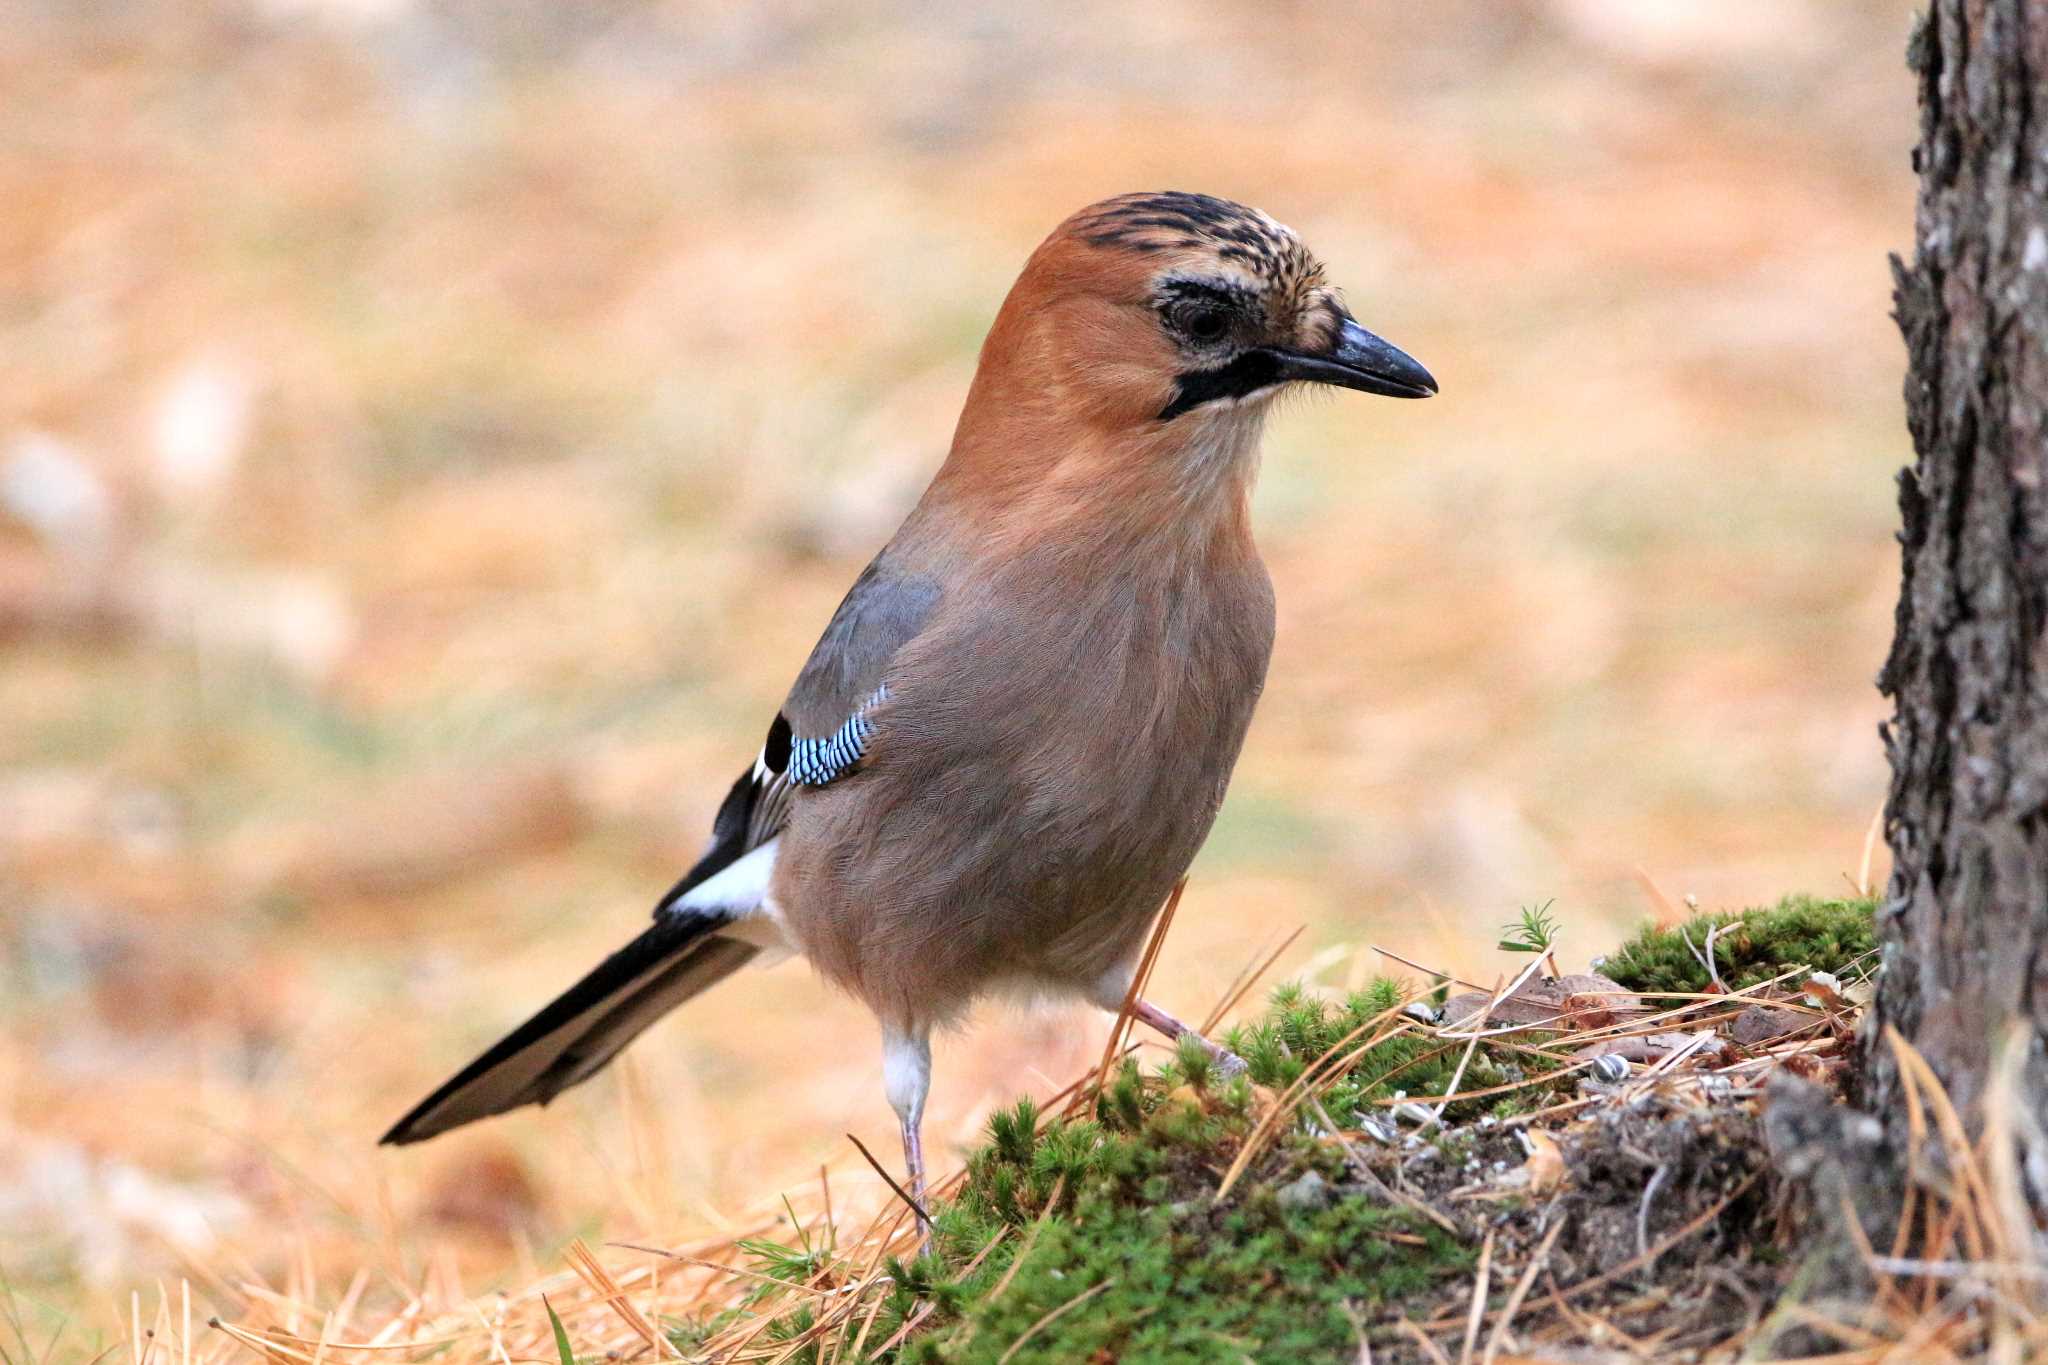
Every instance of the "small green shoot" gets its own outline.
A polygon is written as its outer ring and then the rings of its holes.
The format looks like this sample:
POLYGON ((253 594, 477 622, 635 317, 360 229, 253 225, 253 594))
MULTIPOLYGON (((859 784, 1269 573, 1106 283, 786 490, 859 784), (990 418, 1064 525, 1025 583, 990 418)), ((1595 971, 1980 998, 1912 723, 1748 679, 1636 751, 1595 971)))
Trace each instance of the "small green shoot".
POLYGON ((1525 906, 1520 909, 1518 922, 1504 927, 1503 936, 1497 945, 1500 950, 1521 953, 1544 953, 1552 947, 1561 928, 1560 921, 1549 912, 1555 902, 1553 898, 1538 906, 1525 906))
POLYGON ((1439 975, 1431 975, 1429 990, 1418 998, 1439 1012, 1449 997, 1452 978, 1439 975))
POLYGON ((564 1325, 548 1299, 543 1295, 543 1305, 551 1326, 559 1359, 559 1365, 577 1365, 564 1325))
POLYGON ((68 1319, 59 1315, 49 1340, 39 1352, 30 1343, 24 1311, 4 1268, 0 1266, 0 1320, 10 1329, 19 1349, 18 1356, 10 1351, 4 1342, 0 1342, 0 1365, 43 1365, 57 1358, 56 1348, 69 1324, 68 1319))
POLYGON ((1174 1069, 1180 1078, 1198 1093, 1206 1092, 1216 1078, 1216 1061, 1201 1038, 1191 1033, 1182 1036, 1177 1042, 1174 1069))

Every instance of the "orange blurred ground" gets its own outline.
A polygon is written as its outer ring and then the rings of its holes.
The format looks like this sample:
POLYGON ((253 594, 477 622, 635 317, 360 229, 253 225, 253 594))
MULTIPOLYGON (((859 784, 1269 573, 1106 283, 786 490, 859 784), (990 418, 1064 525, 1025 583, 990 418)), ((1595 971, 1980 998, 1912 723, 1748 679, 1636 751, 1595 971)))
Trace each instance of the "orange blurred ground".
MULTIPOLYGON (((119 1338, 130 1295, 197 1268, 198 1310, 232 1309, 241 1276, 337 1295, 359 1265, 411 1282, 438 1255, 475 1291, 513 1282, 567 1238, 679 1237, 729 1223, 846 1150, 844 1131, 891 1150, 869 1022, 792 965, 741 979, 659 1029, 616 1071, 555 1105, 398 1154, 371 1145, 391 1117, 627 934, 686 860, 838 596, 939 461, 987 320, 1029 248, 1072 207, 1127 188, 1194 188, 1255 202, 1297 227, 1330 264, 1362 320, 1422 357, 1445 385, 1433 402, 1303 401, 1275 421, 1258 506, 1282 615, 1272 679, 1221 824, 1200 862, 1157 978, 1165 1003, 1200 1014, 1262 942, 1307 925, 1284 968, 1339 987, 1375 967, 1367 942, 1491 980, 1498 927, 1522 904, 1556 898, 1572 960, 1599 950, 1662 894, 1720 906, 1845 885, 1884 787, 1874 689, 1896 587, 1891 472, 1907 459, 1885 253, 1910 241, 1905 0, 1736 7, 1596 0, 1002 6, 291 0, 21 5, 0 37, 0 963, 0 1262, 23 1341, 0 1321, 7 1360, 82 1357, 119 1338)), ((989 1012, 940 1051, 932 1140, 964 1141, 990 1105, 1092 1062, 1106 1025, 1090 1014, 989 1012)))

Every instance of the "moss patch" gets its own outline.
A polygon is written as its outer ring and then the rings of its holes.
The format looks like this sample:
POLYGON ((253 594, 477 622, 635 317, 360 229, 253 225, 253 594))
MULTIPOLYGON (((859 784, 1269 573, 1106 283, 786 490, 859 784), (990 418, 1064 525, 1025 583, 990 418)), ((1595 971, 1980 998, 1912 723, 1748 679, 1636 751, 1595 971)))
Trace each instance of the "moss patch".
MULTIPOLYGON (((1645 1091, 1624 1104, 1582 1107, 1622 1083, 1588 1073, 1578 1052, 1592 1033, 1567 1019, 1473 1040, 1432 1025, 1403 982, 1382 979, 1338 1002, 1282 985, 1261 1015, 1225 1035, 1248 1073, 1228 1080, 1191 1039, 1151 1075, 1129 1060, 1086 1102, 1048 1119, 1028 1100, 995 1114, 954 1195, 936 1203, 932 1250, 868 1283, 883 1300, 835 1298, 854 1281, 816 1225, 793 1246, 747 1240, 746 1293, 708 1325, 670 1324, 677 1345, 696 1350, 758 1318, 762 1343, 786 1343, 798 1365, 831 1360, 952 1365, 1353 1360, 1363 1331, 1391 1358, 1407 1358, 1393 1324, 1404 1315, 1444 1342, 1462 1329, 1476 1247, 1493 1236, 1496 1266, 1521 1264, 1543 1243, 1563 1283, 1587 1282, 1640 1255, 1647 1240, 1676 1237, 1650 1265, 1584 1300, 1642 1330, 1716 1335, 1743 1304, 1772 1292, 1779 1272, 1755 1251, 1758 1218, 1773 1204, 1754 1107, 1645 1091), (1268 1135, 1224 1201, 1215 1194, 1263 1115, 1323 1058, 1306 1088, 1313 1097, 1268 1135), (1550 1126, 1547 1162, 1513 1117, 1569 1099, 1570 1121, 1550 1126), (1440 1126, 1415 1104, 1457 1090, 1440 1126)), ((1739 915, 1701 916, 1686 927, 1698 946, 1711 926, 1722 980, 1739 988, 1801 963, 1842 973, 1872 948, 1872 903, 1800 897, 1739 915)), ((1679 931, 1646 930, 1612 956, 1606 970, 1632 991, 1698 991, 1707 977, 1679 931)))
MULTIPOLYGON (((1494 1309, 1536 1256, 1565 1295, 1547 1308, 1524 1302, 1514 1329, 1522 1347, 1580 1342, 1591 1320, 1658 1342, 1720 1343, 1746 1332, 1786 1285, 1784 1191, 1770 1164, 1759 1108, 1762 1082, 1739 1053, 1696 1046, 1697 1029, 1735 1034, 1755 1003, 1781 1006, 1800 997, 1796 979, 1744 1000, 1709 999, 1685 1011, 1687 1034, 1645 1033, 1658 1002, 1620 999, 1602 978, 1565 974, 1517 992, 1520 1020, 1474 1033, 1443 1023, 1447 982, 1419 1001, 1405 982, 1383 978, 1339 1001, 1283 984, 1256 1017, 1223 1035, 1247 1070, 1229 1078, 1191 1038, 1153 1072, 1127 1059, 1099 1090, 1088 1076, 1065 1111, 1049 1117, 1028 1100, 997 1113, 947 1198, 934 1199, 932 1248, 912 1262, 873 1263, 872 1248, 908 1242, 905 1211, 890 1210, 843 1248, 829 1216, 806 1223, 788 1208, 795 1244, 747 1239, 723 1313, 664 1324, 687 1359, 722 1359, 749 1342, 797 1365, 1002 1365, 1357 1360, 1366 1341, 1375 1359, 1454 1358, 1469 1320, 1477 1249, 1490 1245, 1494 1309)), ((1637 934, 1602 965, 1626 993, 1699 992, 1710 983, 1698 956, 1711 929, 1720 980, 1742 989, 1801 966, 1866 977, 1874 954, 1873 901, 1804 897, 1637 934)), ((1812 1075, 1848 1046, 1843 1019, 1806 1012, 1798 1058, 1812 1075)), ((1537 950, 1555 937, 1547 907, 1526 912, 1501 947, 1537 950)))
MULTIPOLYGON (((934 1250, 911 1264, 891 1267, 896 1286, 870 1331, 870 1352, 921 1312, 917 1328, 897 1350, 865 1357, 938 1365, 1116 1360, 1128 1363, 1348 1359, 1358 1350, 1354 1314, 1371 1321, 1389 1304, 1429 1299, 1470 1270, 1474 1249, 1435 1224, 1353 1184, 1341 1146, 1320 1139, 1323 1118, 1348 1129, 1368 1118, 1394 1131, 1387 1102, 1445 1091, 1464 1048, 1397 1025, 1408 987, 1384 978, 1337 1004, 1282 985, 1262 1016, 1226 1035, 1249 1074, 1225 1081, 1204 1050, 1190 1044, 1153 1075, 1127 1060, 1083 1115, 1045 1119, 1028 1100, 996 1114, 955 1198, 935 1208, 934 1250), (1258 1158, 1225 1202, 1213 1196, 1257 1118, 1253 1086, 1282 1091, 1333 1049, 1357 1053, 1258 1158)), ((1474 1051, 1460 1091, 1525 1079, 1555 1065, 1505 1042, 1474 1051)), ((749 1242, 753 1271, 783 1285, 807 1280, 823 1248, 749 1242)), ((1450 1117, 1468 1119, 1540 1103, 1553 1089, 1539 1083, 1511 1094, 1454 1103, 1450 1117)), ((793 1341, 815 1321, 809 1309, 785 1315, 766 1335, 793 1341)), ((743 1312, 775 1294, 766 1279, 743 1312)), ((809 1343, 793 1360, 813 1360, 809 1343)))
MULTIPOLYGON (((1280 1091, 1297 1081, 1309 1065, 1334 1049, 1374 1044, 1330 1084, 1317 1086, 1318 1101, 1338 1124, 1352 1124, 1365 1115, 1385 1115, 1385 1103, 1403 1097, 1446 1094, 1464 1048, 1420 1033, 1407 1032, 1373 1043, 1385 1026, 1371 1024, 1407 1000, 1407 983, 1382 978, 1349 997, 1341 1009, 1307 994, 1298 985, 1282 985, 1273 992, 1268 1012, 1257 1021, 1230 1029, 1225 1044, 1246 1060, 1253 1082, 1280 1091)), ((1460 1093, 1485 1090, 1555 1070, 1555 1060, 1536 1055, 1527 1045, 1545 1041, 1549 1035, 1532 1030, 1473 1052, 1459 1086, 1460 1093)), ((1505 1115, 1549 1097, 1546 1089, 1534 1086, 1511 1095, 1453 1102, 1446 1113, 1446 1121, 1459 1122, 1491 1113, 1505 1115)))
POLYGON ((989 1145, 971 1159, 968 1182, 953 1205, 938 1216, 938 1255, 910 1268, 890 1309, 900 1318, 921 1302, 937 1303, 936 1327, 907 1346, 903 1360, 953 1365, 1009 1361, 1238 1362, 1250 1351, 1271 1359, 1330 1359, 1356 1347, 1348 1304, 1361 1311, 1417 1294, 1470 1267, 1472 1253, 1422 1218, 1339 1193, 1344 1176, 1339 1154, 1298 1135, 1280 1144, 1239 1195, 1219 1204, 1212 1197, 1224 1168, 1251 1126, 1251 1088, 1242 1080, 1200 1091, 1173 1071, 1149 1085, 1128 1062, 1085 1121, 1055 1120, 1036 1133, 1030 1105, 996 1116, 989 1145), (1006 1243, 1029 1253, 992 1254, 974 1276, 954 1284, 945 1278, 1007 1227, 1006 1243), (999 1296, 990 1292, 1006 1273, 1011 1278, 999 1296))
POLYGON ((1704 950, 1708 929, 1724 929, 1714 939, 1714 956, 1723 984, 1736 991, 1800 966, 1842 974, 1876 949, 1875 899, 1824 899, 1798 894, 1769 907, 1694 916, 1681 929, 1645 928, 1607 958, 1600 970, 1626 988, 1647 993, 1704 991, 1711 983, 1695 949, 1704 950))

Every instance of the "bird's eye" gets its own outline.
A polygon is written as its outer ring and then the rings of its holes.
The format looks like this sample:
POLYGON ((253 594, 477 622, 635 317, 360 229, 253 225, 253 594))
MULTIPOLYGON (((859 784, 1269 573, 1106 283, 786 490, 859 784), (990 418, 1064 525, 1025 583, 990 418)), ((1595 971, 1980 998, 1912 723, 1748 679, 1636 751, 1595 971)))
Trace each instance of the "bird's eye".
POLYGON ((1230 315, 1224 308, 1207 304, 1196 304, 1183 309, 1177 319, 1182 331, 1194 341, 1211 342, 1221 339, 1230 327, 1230 315))

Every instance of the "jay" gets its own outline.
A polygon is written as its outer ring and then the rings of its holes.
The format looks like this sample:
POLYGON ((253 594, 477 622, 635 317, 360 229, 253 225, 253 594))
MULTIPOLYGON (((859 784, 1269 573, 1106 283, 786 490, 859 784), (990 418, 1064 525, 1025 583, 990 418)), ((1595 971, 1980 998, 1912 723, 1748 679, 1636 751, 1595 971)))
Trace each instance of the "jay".
MULTIPOLYGON (((654 1021, 759 956, 797 952, 879 1018, 885 1093, 898 1118, 912 1195, 923 1195, 920 1121, 930 1082, 929 1036, 993 990, 1076 996, 1109 1010, 1123 1009, 1150 922, 1201 846, 1218 811, 1266 673, 1274 629, 1274 595, 1251 535, 1249 503, 1268 406, 1290 385, 1320 384, 1409 399, 1438 390, 1423 366, 1357 323, 1297 235, 1258 210, 1204 195, 1164 191, 1116 197, 1073 214, 1036 249, 993 321, 948 456, 907 520, 852 585, 798 674, 755 760, 719 805, 707 851, 655 907, 652 925, 418 1104, 382 1140, 407 1144, 555 1094, 592 1076, 654 1021)), ((1133 1015, 1174 1038, 1191 1032, 1166 1011, 1137 999, 1133 1015)))

